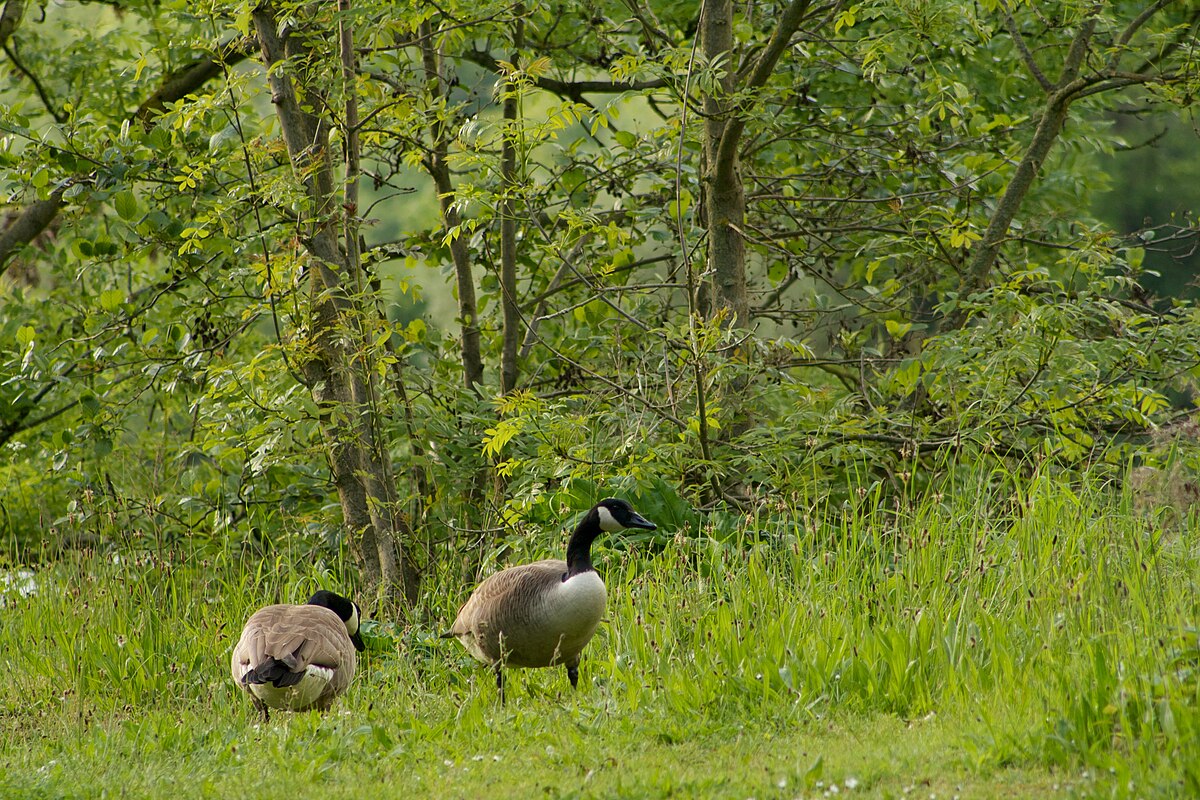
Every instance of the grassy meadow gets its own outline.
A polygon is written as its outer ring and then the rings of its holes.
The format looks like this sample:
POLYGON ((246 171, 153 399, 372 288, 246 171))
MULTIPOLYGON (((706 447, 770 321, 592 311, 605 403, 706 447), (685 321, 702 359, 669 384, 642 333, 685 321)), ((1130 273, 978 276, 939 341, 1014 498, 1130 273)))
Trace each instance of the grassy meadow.
MULTIPOLYGON (((579 693, 572 693, 563 670, 512 671, 508 704, 500 707, 490 672, 472 662, 456 642, 436 639, 470 588, 429 579, 421 622, 376 620, 363 629, 369 646, 352 689, 328 715, 276 713, 263 725, 227 675, 229 652, 248 613, 270 601, 302 601, 315 587, 345 588, 340 565, 280 554, 264 560, 165 545, 138 553, 76 553, 33 567, 37 591, 24 596, 10 584, 1 611, 0 797, 274 797, 670 797, 793 798, 834 797, 1179 797, 1200 795, 1200 545, 1187 525, 1171 528, 1130 512, 1128 499, 1102 485, 1069 485, 1044 477, 1021 483, 984 477, 912 504, 867 494, 840 509, 813 509, 798 501, 739 517, 715 516, 697 532, 671 532, 654 542, 599 541, 594 556, 609 589, 608 619, 585 653, 579 693)), ((547 531, 515 549, 509 562, 562 552, 562 531, 547 531)))

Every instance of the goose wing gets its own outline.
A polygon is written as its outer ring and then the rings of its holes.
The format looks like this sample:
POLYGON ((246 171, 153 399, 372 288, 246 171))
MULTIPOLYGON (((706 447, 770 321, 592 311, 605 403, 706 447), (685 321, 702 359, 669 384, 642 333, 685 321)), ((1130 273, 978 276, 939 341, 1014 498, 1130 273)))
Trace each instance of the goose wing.
POLYGON ((480 584, 461 608, 448 635, 458 638, 477 659, 493 662, 500 658, 499 631, 520 629, 539 605, 538 598, 548 589, 561 581, 567 570, 567 564, 563 560, 549 559, 513 567, 491 575, 480 584))
POLYGON ((246 673, 273 659, 287 666, 289 671, 300 673, 314 665, 335 671, 334 682, 342 686, 348 684, 355 667, 355 652, 344 624, 334 611, 323 607, 308 605, 274 605, 259 610, 248 621, 233 654, 233 677, 240 682, 246 673))

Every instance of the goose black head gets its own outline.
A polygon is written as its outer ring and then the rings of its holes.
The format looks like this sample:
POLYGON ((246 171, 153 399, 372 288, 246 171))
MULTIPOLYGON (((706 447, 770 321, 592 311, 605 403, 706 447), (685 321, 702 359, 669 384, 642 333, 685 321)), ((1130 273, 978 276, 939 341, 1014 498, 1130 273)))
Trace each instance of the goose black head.
POLYGON ((595 507, 601 529, 606 532, 611 532, 629 528, 635 528, 649 530, 656 530, 656 525, 638 514, 627 501, 616 498, 606 498, 598 503, 595 507))
POLYGON ((592 542, 603 532, 609 533, 629 528, 638 528, 648 530, 656 530, 656 525, 638 514, 627 501, 615 498, 606 498, 593 507, 583 518, 568 542, 567 559, 568 570, 564 578, 593 570, 590 553, 592 542))
POLYGON ((360 611, 356 603, 335 593, 324 590, 320 590, 313 594, 308 601, 309 605, 321 606, 333 610, 346 625, 347 632, 356 650, 361 652, 366 648, 360 634, 360 611))

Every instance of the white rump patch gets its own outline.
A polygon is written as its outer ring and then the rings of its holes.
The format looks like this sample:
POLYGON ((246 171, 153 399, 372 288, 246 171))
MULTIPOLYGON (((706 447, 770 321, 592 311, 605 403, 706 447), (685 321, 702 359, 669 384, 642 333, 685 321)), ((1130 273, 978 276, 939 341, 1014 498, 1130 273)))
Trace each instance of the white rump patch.
POLYGON ((600 505, 597 509, 601 530, 608 532, 613 532, 625 529, 623 525, 617 521, 608 508, 600 505))
POLYGON ((306 670, 305 676, 295 685, 283 688, 276 687, 272 684, 252 684, 247 688, 269 708, 292 710, 302 710, 312 705, 319 699, 334 676, 334 670, 311 664, 306 670))

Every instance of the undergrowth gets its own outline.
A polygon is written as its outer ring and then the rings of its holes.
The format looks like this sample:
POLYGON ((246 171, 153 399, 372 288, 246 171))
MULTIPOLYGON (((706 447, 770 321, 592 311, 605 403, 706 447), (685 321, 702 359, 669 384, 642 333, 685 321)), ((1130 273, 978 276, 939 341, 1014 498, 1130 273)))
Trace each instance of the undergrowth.
MULTIPOLYGON (((452 642, 437 639, 470 586, 430 586, 414 621, 373 620, 364 627, 369 647, 354 687, 330 716, 280 715, 262 728, 228 677, 228 654, 246 616, 263 603, 302 600, 316 587, 348 588, 343 564, 310 559, 265 561, 185 551, 80 553, 37 568, 34 594, 5 590, 0 650, 4 659, 2 789, 19 796, 95 796, 85 786, 134 795, 220 796, 270 778, 287 783, 324 782, 346 797, 366 783, 402 795, 441 780, 449 795, 516 795, 539 785, 557 795, 644 796, 676 791, 702 795, 819 796, 839 779, 883 796, 904 794, 907 779, 893 750, 915 730, 914 761, 936 765, 928 785, 1003 787, 1010 797, 1071 793, 1138 796, 1200 794, 1199 548, 1193 531, 1157 529, 1108 487, 1039 478, 1020 486, 983 476, 912 504, 868 492, 836 508, 783 504, 740 517, 709 515, 701 525, 633 544, 601 540, 595 556, 609 588, 608 621, 586 652, 580 692, 572 697, 561 669, 515 673, 507 708, 498 705, 490 676, 452 642)), ((512 562, 560 551, 560 535, 536 536, 510 554, 512 562)))

